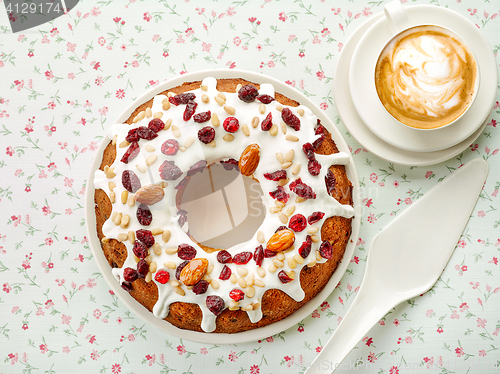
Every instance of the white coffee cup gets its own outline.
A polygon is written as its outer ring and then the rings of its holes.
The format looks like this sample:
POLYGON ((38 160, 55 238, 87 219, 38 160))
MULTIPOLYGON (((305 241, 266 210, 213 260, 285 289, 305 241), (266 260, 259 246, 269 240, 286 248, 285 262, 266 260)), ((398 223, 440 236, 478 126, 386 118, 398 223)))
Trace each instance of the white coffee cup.
POLYGON ((404 9, 399 0, 395 0, 385 6, 385 15, 393 36, 384 46, 380 52, 374 72, 375 86, 380 103, 389 114, 398 122, 413 129, 424 130, 439 129, 457 122, 471 107, 477 94, 479 86, 479 68, 473 52, 463 39, 453 31, 435 24, 412 25, 404 9))

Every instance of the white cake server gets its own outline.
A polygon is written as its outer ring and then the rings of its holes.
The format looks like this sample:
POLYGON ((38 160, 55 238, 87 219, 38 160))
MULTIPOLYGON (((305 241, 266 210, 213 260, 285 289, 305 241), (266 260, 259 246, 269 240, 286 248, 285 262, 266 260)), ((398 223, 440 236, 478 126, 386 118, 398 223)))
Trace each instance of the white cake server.
POLYGON ((340 324, 325 346, 304 374, 332 373, 352 349, 381 318, 399 303, 426 292, 435 284, 446 265, 468 221, 485 181, 489 168, 488 164, 485 160, 477 158, 463 166, 438 184, 404 211, 376 236, 371 244, 367 260, 365 274, 357 296, 340 324))

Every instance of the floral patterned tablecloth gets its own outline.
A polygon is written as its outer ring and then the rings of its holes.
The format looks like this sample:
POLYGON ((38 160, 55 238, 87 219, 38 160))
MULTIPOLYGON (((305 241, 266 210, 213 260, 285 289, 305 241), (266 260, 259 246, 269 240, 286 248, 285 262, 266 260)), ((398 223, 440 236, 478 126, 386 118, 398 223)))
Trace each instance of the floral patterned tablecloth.
MULTIPOLYGON (((500 236, 499 191, 500 105, 497 100, 482 134, 466 151, 443 163, 425 167, 407 167, 385 161, 369 152, 353 139, 340 119, 333 100, 332 83, 336 62, 343 45, 358 26, 384 9, 385 1, 361 0, 149 1, 85 0, 66 15, 38 27, 12 34, 4 11, 0 17, 0 280, 0 373, 224 373, 255 374, 303 372, 335 330, 354 299, 363 276, 367 252, 373 237, 399 214, 460 165, 479 156, 489 161, 491 171, 471 218, 446 269, 432 290, 391 310, 352 351, 338 371, 394 374, 419 372, 440 373, 495 373, 500 371, 500 236), (285 82, 310 97, 331 117, 351 148, 364 195, 362 224, 354 256, 339 286, 308 318, 284 332, 260 341, 235 345, 197 344, 157 331, 127 310, 100 275, 86 236, 83 198, 86 189, 88 169, 102 136, 122 110, 147 89, 183 73, 215 68, 234 68, 263 73, 285 82)), ((495 54, 500 48, 500 3, 496 0, 416 0, 410 4, 430 4, 453 9, 477 25, 488 39, 495 54)))

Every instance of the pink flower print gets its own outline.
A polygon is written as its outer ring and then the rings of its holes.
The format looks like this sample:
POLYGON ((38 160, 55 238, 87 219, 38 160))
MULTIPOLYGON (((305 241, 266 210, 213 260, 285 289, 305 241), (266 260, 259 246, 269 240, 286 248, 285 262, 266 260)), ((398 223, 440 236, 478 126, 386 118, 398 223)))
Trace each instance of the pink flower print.
POLYGON ((378 177, 376 173, 371 173, 370 175, 370 179, 374 184, 378 179, 378 177))
POLYGON ((202 51, 209 52, 210 52, 211 46, 213 46, 209 43, 207 43, 203 42, 202 45, 202 51))
POLYGON ((128 340, 128 341, 132 342, 135 341, 135 335, 131 334, 129 334, 127 338, 128 340))
POLYGON ((494 265, 498 265, 498 261, 499 262, 497 257, 493 257, 491 261, 487 262, 489 263, 493 263, 494 265))
POLYGON ((91 11, 91 15, 93 16, 97 16, 101 14, 100 10, 99 12, 99 7, 93 7, 93 9, 91 11))
POLYGON ((279 19, 283 22, 285 22, 288 18, 284 12, 280 12, 282 13, 279 13, 279 19))
POLYGON ((479 356, 481 357, 485 357, 487 354, 485 350, 480 350, 479 352, 479 356))
POLYGON ((104 46, 104 45, 106 42, 105 38, 101 36, 101 37, 98 38, 98 43, 100 46, 104 46))
POLYGON ((42 38, 42 43, 45 44, 50 44, 50 41, 47 35, 43 35, 45 36, 42 38))
POLYGON ((28 57, 30 57, 30 58, 34 56, 34 52, 33 51, 29 51, 28 53, 28 57))
POLYGON ((122 89, 118 89, 116 92, 116 97, 119 99, 123 99, 125 96, 125 91, 122 89))
POLYGON ((457 347, 455 350, 456 355, 457 353, 457 357, 462 357, 460 356, 464 355, 464 352, 462 348, 463 347, 457 347))
POLYGON ((405 197, 405 201, 404 199, 406 205, 411 205, 412 203, 412 199, 408 197, 406 199, 405 197))
POLYGON ((230 361, 234 362, 234 360, 235 362, 237 358, 238 360, 238 355, 237 357, 236 352, 232 351, 231 351, 228 357, 230 361))
POLYGON ((99 109, 99 114, 102 116, 106 116, 108 111, 108 107, 104 106, 103 108, 99 109))
POLYGON ((185 30, 186 37, 189 37, 193 35, 194 34, 194 30, 190 27, 185 30))
POLYGON ((6 154, 10 156, 13 156, 15 152, 14 151, 12 147, 10 146, 9 145, 6 149, 6 154))
POLYGON ((453 311, 451 315, 451 319, 459 319, 460 317, 457 312, 458 311, 454 310, 453 311))
POLYGON ((394 319, 393 323, 395 327, 396 326, 399 326, 400 325, 400 321, 398 319, 394 319))
POLYGON ((482 209, 481 211, 478 211, 478 217, 481 217, 479 218, 485 217, 486 214, 485 213, 482 209))
POLYGON ((53 101, 52 101, 48 103, 48 109, 52 109, 51 110, 55 109, 56 105, 53 101))
POLYGON ((46 70, 45 75, 47 79, 48 80, 52 79, 54 76, 53 72, 51 71, 47 71, 46 70))
POLYGON ((373 213, 370 213, 367 218, 367 221, 370 223, 374 223, 378 220, 377 219, 373 213))
POLYGON ((408 335, 405 339, 405 341, 407 344, 411 344, 413 343, 413 339, 409 336, 408 335))
POLYGON ((101 316, 101 311, 99 309, 95 309, 93 313, 94 317, 97 319, 99 319, 101 316))
POLYGON ((69 325, 72 317, 71 316, 67 316, 63 314, 62 313, 61 319, 62 317, 62 324, 64 324, 69 325))
POLYGON ((258 365, 252 365, 250 368, 250 374, 260 374, 260 369, 258 365))
POLYGON ((316 73, 316 77, 317 76, 319 81, 323 80, 326 77, 323 71, 319 71, 316 73))
POLYGON ((227 11, 226 9, 226 13, 228 16, 232 16, 236 14, 236 10, 235 12, 234 7, 228 7, 227 11))
POLYGON ((312 318, 319 318, 321 317, 317 309, 315 309, 312 314, 312 318))
POLYGON ((45 344, 41 344, 40 343, 39 348, 42 354, 46 354, 44 353, 48 352, 48 349, 46 344, 44 343, 45 344))
POLYGON ((147 21, 148 22, 150 22, 152 18, 149 12, 147 12, 143 14, 143 19, 147 21))
POLYGON ((323 347, 321 346, 317 346, 319 347, 315 347, 317 348, 315 349, 317 353, 320 353, 323 347))
POLYGON ((325 28, 321 30, 321 36, 324 37, 328 36, 330 33, 329 29, 327 28, 325 28))
POLYGON ((399 374, 399 370, 398 367, 394 366, 392 366, 389 370, 389 374, 399 374))
POLYGON ((371 346, 373 342, 373 340, 370 336, 370 338, 368 338, 365 344, 368 346, 371 346))
POLYGON ((494 119, 492 119, 491 122, 490 121, 487 125, 495 127, 497 126, 497 121, 494 119))
POLYGON ((303 332, 304 331, 304 327, 303 326, 299 326, 297 330, 300 332, 303 332))
POLYGON ((257 44, 256 49, 259 51, 261 51, 263 47, 262 46, 261 44, 257 44))
POLYGON ((200 353, 204 355, 208 354, 208 352, 207 348, 203 347, 200 349, 200 353))
POLYGON ((120 22, 121 18, 122 17, 116 17, 112 19, 114 20, 113 21, 117 23, 120 22))
POLYGON ((274 340, 272 336, 271 336, 267 338, 266 337, 266 341, 270 343, 272 343, 274 340))
POLYGON ((10 283, 4 283, 3 286, 3 291, 7 293, 9 293, 12 289, 12 287, 8 284, 10 283))
POLYGON ((479 282, 475 282, 474 284, 474 282, 470 282, 470 286, 471 284, 473 289, 477 289, 477 286, 478 288, 480 284, 479 282))
POLYGON ((322 311, 324 311, 329 308, 330 308, 330 306, 328 302, 326 301, 324 301, 320 306, 322 311))
POLYGON ((300 51, 298 56, 301 58, 305 57, 305 53, 302 51, 300 51))
POLYGON ((68 79, 72 80, 75 79, 75 74, 73 73, 69 73, 68 75, 68 79))
POLYGON ((85 338, 89 338, 90 336, 89 343, 92 344, 96 341, 96 339, 95 335, 89 335, 85 338))
POLYGON ((434 175, 435 174, 431 171, 427 171, 425 175, 425 178, 429 179, 430 177, 434 175))
POLYGON ((179 354, 180 355, 184 355, 182 354, 186 353, 186 350, 184 346, 183 345, 179 345, 178 347, 177 345, 177 350, 179 354))
POLYGON ((117 323, 120 324, 124 321, 123 320, 122 317, 118 317, 116 320, 117 323))
POLYGON ((74 179, 66 177, 65 176, 64 182, 64 186, 72 187, 73 183, 74 183, 74 179))
POLYGON ((235 37, 233 40, 233 43, 237 46, 239 46, 241 43, 241 39, 239 37, 235 37))
POLYGON ((478 318, 477 321, 477 326, 483 328, 487 327, 486 326, 487 320, 485 319, 478 318))
POLYGON ((326 102, 322 102, 320 105, 320 109, 325 110, 327 110, 329 106, 328 105, 326 102))
POLYGON ((112 365, 112 368, 111 369, 113 374, 117 374, 121 373, 121 368, 120 364, 116 363, 117 364, 112 365))
POLYGON ((288 37, 288 41, 290 42, 292 42, 296 39, 296 35, 291 35, 288 37))
POLYGON ((31 268, 30 262, 27 260, 26 260, 22 262, 22 267, 26 270, 30 268, 31 268))
POLYGON ((333 8, 330 10, 334 11, 334 15, 338 15, 341 11, 341 8, 333 8))
POLYGON ((128 48, 127 47, 125 44, 122 44, 120 47, 121 50, 124 51, 128 48))
POLYGON ((465 265, 464 264, 461 268, 462 273, 463 272, 467 271, 468 267, 465 265))
POLYGON ((152 355, 146 355, 145 357, 148 362, 148 365, 150 366, 154 365, 153 364, 156 360, 155 355, 151 356, 152 355))
POLYGON ((160 35, 159 34, 155 34, 153 37, 152 41, 155 42, 160 39, 160 35))
POLYGON ((139 62, 136 60, 135 60, 131 63, 132 67, 136 68, 139 67, 139 62))
POLYGON ((93 359, 91 360, 96 360, 101 356, 99 355, 97 350, 93 350, 91 354, 90 353, 90 357, 93 359))
POLYGON ((372 352, 370 352, 368 356, 368 360, 370 363, 374 363, 378 358, 374 355, 376 354, 372 352))
POLYGON ((274 68, 275 66, 275 65, 274 61, 269 61, 268 64, 269 69, 270 68, 274 68))
POLYGON ((498 336, 500 331, 500 328, 496 328, 493 333, 494 336, 498 336))
POLYGON ((443 328, 442 327, 438 327, 438 329, 436 330, 439 334, 443 333, 443 328))
POLYGON ((434 313, 435 312, 431 309, 429 309, 428 311, 427 309, 426 316, 427 317, 429 317, 433 315, 434 313))
POLYGON ((321 41, 318 35, 316 35, 313 39, 312 43, 315 44, 321 44, 321 41))
POLYGON ((74 43, 68 42, 67 45, 67 51, 72 52, 74 52, 76 47, 76 44, 74 43))
POLYGON ((465 241, 463 240, 459 240, 457 244, 460 248, 463 248, 467 245, 465 241))

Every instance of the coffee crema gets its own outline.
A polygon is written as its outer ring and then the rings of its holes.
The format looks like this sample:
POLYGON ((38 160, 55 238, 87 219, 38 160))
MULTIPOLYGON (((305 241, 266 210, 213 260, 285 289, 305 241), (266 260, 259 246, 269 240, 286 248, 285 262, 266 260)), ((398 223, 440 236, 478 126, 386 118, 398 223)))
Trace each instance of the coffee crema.
POLYGON ((377 64, 375 74, 375 83, 378 95, 386 110, 397 120, 411 127, 426 129, 439 128, 452 122, 462 115, 473 101, 475 94, 477 82, 477 66, 474 56, 467 46, 456 36, 444 28, 433 26, 416 26, 401 33, 388 43, 380 55, 377 64))

